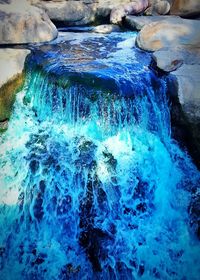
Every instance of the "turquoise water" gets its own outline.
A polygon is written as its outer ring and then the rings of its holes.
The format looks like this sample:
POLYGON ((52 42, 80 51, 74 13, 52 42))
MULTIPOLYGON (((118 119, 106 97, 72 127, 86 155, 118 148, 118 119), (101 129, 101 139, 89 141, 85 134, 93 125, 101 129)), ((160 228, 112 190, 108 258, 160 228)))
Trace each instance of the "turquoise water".
POLYGON ((150 55, 134 48, 135 33, 115 33, 103 36, 90 33, 81 34, 61 32, 59 38, 50 44, 33 46, 33 51, 27 62, 27 80, 24 89, 18 94, 9 128, 0 140, 0 279, 157 279, 198 280, 200 273, 199 257, 200 253, 199 242, 191 227, 188 212, 191 196, 199 187, 200 175, 187 153, 181 150, 177 144, 171 137, 169 103, 165 78, 160 78, 149 68, 150 55))

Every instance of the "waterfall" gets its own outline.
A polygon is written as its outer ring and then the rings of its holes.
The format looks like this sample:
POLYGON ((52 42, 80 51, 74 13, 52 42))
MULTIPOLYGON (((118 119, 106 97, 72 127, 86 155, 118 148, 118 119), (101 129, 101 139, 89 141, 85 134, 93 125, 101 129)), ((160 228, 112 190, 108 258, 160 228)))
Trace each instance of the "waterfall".
POLYGON ((188 210, 192 192, 198 188, 200 181, 200 175, 190 158, 170 136, 170 114, 166 82, 147 67, 149 63, 149 56, 131 48, 123 48, 129 41, 130 34, 116 34, 95 38, 91 35, 81 42, 83 61, 75 62, 73 57, 67 54, 79 54, 79 43, 61 41, 51 45, 46 45, 35 48, 27 63, 27 80, 23 90, 18 94, 9 128, 0 141, 0 279, 31 279, 197 279, 200 274, 199 257, 200 252, 199 243, 191 229, 188 210), (94 61, 97 53, 93 54, 94 42, 98 42, 98 48, 103 56, 94 61), (144 57, 143 63, 138 59, 144 57))

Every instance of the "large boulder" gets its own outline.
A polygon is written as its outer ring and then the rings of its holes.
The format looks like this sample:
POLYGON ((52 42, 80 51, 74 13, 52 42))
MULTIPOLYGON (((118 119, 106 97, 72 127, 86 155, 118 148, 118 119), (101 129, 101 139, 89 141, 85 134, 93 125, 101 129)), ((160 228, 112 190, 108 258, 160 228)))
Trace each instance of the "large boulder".
MULTIPOLYGON (((130 15, 125 17, 125 23, 131 30, 135 30, 140 31, 144 26, 154 22, 159 22, 164 20, 171 19, 172 16, 161 16, 157 15, 153 16, 136 16, 130 15)), ((179 18, 178 16, 177 18, 179 18)))
POLYGON ((155 51, 165 47, 179 46, 188 47, 186 46, 198 47, 200 44, 200 20, 192 20, 177 18, 178 17, 173 17, 166 20, 155 22, 144 26, 138 35, 136 40, 137 44, 141 49, 149 51, 155 51))
POLYGON ((44 9, 51 19, 53 21, 56 23, 60 22, 59 23, 70 26, 85 25, 91 24, 95 22, 95 23, 102 24, 109 23, 111 11, 117 6, 127 4, 131 2, 131 0, 114 0, 116 1, 108 0, 69 0, 71 1, 65 0, 28 0, 31 4, 44 9))
POLYGON ((123 18, 127 15, 135 14, 139 14, 144 11, 148 6, 148 0, 135 0, 131 2, 126 4, 122 4, 113 8, 111 12, 110 18, 110 22, 114 24, 118 24, 121 23, 123 18))
POLYGON ((177 48, 165 48, 154 52, 152 56, 154 61, 155 61, 156 67, 166 72, 171 72, 176 70, 183 64, 192 65, 196 64, 200 64, 200 48, 179 48, 175 47, 177 48))
POLYGON ((200 1, 198 0, 174 0, 172 5, 170 13, 174 15, 178 15, 182 16, 189 17, 197 15, 200 15, 200 1))
POLYGON ((28 43, 43 42, 50 41, 57 37, 57 29, 50 20, 46 13, 42 10, 36 7, 31 6, 25 1, 14 1, 10 4, 0 4, 0 44, 7 44, 28 43))
POLYGON ((15 95, 22 86, 24 82, 25 77, 25 73, 23 72, 25 60, 30 51, 25 49, 11 49, 0 49, 0 74, 1 72, 0 79, 0 131, 2 128, 6 128, 7 120, 9 119, 14 101, 15 99, 15 95))
POLYGON ((169 13, 171 5, 170 6, 170 1, 168 0, 149 0, 149 7, 145 10, 145 14, 148 15, 165 15, 169 13))
POLYGON ((84 25, 93 23, 95 19, 97 6, 96 2, 83 0, 84 1, 38 1, 33 4, 39 7, 44 9, 52 21, 56 23, 61 23, 65 25, 71 26, 84 25))
POLYGON ((131 0, 114 0, 116 1, 108 0, 100 0, 98 1, 97 12, 97 17, 102 18, 100 19, 105 19, 109 18, 112 10, 114 8, 117 6, 124 4, 130 3, 131 0))

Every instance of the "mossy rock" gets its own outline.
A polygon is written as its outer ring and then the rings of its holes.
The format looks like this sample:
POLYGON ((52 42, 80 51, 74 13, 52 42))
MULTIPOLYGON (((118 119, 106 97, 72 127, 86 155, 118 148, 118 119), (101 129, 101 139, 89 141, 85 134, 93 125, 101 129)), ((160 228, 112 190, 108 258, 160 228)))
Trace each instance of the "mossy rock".
POLYGON ((0 122, 4 122, 4 121, 9 119, 11 115, 14 102, 15 102, 16 95, 23 87, 25 80, 25 73, 24 71, 21 73, 16 75, 12 78, 7 81, 0 89, 0 122))

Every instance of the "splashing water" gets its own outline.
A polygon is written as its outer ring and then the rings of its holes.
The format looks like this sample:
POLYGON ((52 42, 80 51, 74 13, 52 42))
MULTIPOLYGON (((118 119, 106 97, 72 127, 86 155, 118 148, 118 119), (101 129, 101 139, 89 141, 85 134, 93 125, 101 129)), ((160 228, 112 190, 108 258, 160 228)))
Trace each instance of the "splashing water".
POLYGON ((200 180, 199 173, 186 153, 182 151, 170 137, 170 120, 165 81, 157 77, 148 67, 150 59, 149 55, 133 48, 131 42, 134 33, 111 34, 106 36, 90 34, 61 33, 59 38, 51 44, 35 47, 28 61, 28 73, 26 85, 17 98, 13 115, 8 129, 0 140, 0 279, 124 279, 199 279, 200 272, 199 259, 200 251, 198 242, 190 228, 188 210, 192 191, 196 189, 200 180), (73 34, 74 41, 70 40, 73 34))

